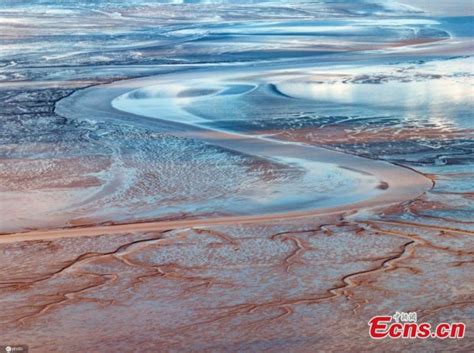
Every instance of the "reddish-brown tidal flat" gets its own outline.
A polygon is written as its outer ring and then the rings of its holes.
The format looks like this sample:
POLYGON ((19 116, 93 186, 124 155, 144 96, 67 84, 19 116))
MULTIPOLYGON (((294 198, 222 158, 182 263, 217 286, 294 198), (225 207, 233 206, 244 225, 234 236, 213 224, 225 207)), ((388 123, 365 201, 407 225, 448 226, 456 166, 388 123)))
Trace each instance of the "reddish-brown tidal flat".
POLYGON ((34 1, 0 2, 0 353, 20 352, 20 346, 32 353, 233 352, 474 352, 474 118, 472 2, 415 1, 409 5, 393 1, 145 1, 34 1), (375 316, 387 316, 391 324, 415 324, 432 324, 428 336, 372 338, 369 323, 375 316), (461 337, 437 338, 434 330, 441 323, 463 325, 461 337))
POLYGON ((299 221, 277 222, 248 225, 199 227, 40 241, 28 241, 3 244, 1 290, 3 307, 1 340, 14 336, 18 342, 30 342, 31 349, 58 351, 81 351, 85 346, 89 350, 119 351, 130 345, 158 351, 279 351, 284 347, 293 351, 311 351, 319 347, 346 350, 445 349, 449 347, 463 351, 469 348, 471 335, 459 341, 373 341, 367 335, 367 321, 376 313, 394 310, 415 311, 426 321, 434 322, 462 320, 472 326, 472 271, 466 270, 472 263, 472 232, 390 219, 355 220, 349 215, 338 214, 330 217, 306 218, 299 221))

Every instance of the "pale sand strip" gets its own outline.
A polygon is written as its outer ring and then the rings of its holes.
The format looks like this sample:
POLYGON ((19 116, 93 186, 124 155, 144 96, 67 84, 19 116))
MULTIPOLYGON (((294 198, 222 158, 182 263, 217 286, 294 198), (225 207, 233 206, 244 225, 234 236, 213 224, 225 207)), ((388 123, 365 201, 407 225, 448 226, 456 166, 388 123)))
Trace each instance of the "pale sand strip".
MULTIPOLYGON (((321 216, 333 214, 351 212, 364 208, 386 206, 413 199, 430 189, 433 185, 431 180, 413 170, 388 163, 333 151, 317 147, 235 134, 228 132, 210 130, 190 125, 139 116, 116 110, 109 103, 116 97, 133 89, 160 82, 175 82, 184 79, 190 72, 176 74, 127 80, 80 90, 57 103, 56 109, 57 113, 68 118, 79 119, 90 117, 104 121, 120 121, 156 131, 169 133, 178 136, 189 137, 242 153, 253 155, 263 158, 284 157, 294 157, 333 164, 371 174, 388 184, 388 190, 364 201, 337 207, 321 208, 309 211, 268 213, 263 212, 258 215, 246 215, 200 219, 149 222, 46 230, 36 230, 25 232, 0 235, 0 243, 33 240, 125 233, 156 231, 179 228, 187 228, 206 225, 224 225, 288 220, 313 216, 321 216)), ((212 70, 206 70, 192 75, 210 75, 212 70)))

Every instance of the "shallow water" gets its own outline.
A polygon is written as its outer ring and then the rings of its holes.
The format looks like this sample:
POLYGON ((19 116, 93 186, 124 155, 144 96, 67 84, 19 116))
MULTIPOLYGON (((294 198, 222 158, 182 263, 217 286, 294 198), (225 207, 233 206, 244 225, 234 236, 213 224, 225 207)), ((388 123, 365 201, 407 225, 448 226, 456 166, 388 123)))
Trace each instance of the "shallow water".
POLYGON ((472 1, 335 1, 101 1, 5 0, 0 3, 0 267, 0 343, 29 343, 31 351, 103 352, 153 351, 272 352, 355 351, 470 351, 473 338, 473 216, 474 165, 473 10, 472 1), (392 314, 396 311, 415 311, 428 322, 466 322, 468 329, 464 340, 369 340, 366 322, 375 315, 392 314))

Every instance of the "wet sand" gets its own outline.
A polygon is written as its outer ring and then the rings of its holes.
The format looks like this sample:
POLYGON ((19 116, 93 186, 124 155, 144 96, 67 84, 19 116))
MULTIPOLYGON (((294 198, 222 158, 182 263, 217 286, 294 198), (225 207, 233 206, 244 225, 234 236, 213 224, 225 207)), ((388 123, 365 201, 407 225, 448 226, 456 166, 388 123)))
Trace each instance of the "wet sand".
MULTIPOLYGON (((40 24, 58 22, 46 31, 58 35, 73 22, 80 18, 82 32, 119 28, 131 33, 99 42, 83 36, 81 48, 56 47, 54 35, 40 60, 33 49, 11 49, 16 62, 0 67, 0 153, 0 267, 0 344, 28 344, 31 352, 317 352, 473 351, 474 256, 472 110, 470 94, 472 40, 466 33, 447 33, 426 14, 360 2, 352 3, 280 6, 272 5, 271 10, 235 5, 194 5, 192 13, 176 5, 123 8, 114 4, 104 12, 67 8, 46 12, 33 6, 28 16, 39 17, 33 26, 19 26, 18 43, 41 31, 40 24), (396 311, 417 312, 419 322, 464 322, 468 329, 463 340, 371 340, 368 335, 368 321, 375 315, 391 315, 396 311), (133 114, 113 107, 114 100, 136 90, 134 109, 143 108, 143 92, 162 95, 164 86, 167 100, 154 102, 160 114, 133 114), (360 37, 344 35, 334 40, 316 36, 321 15, 344 21, 322 24, 332 37, 335 27, 350 25, 348 34, 363 33, 360 37), (161 39, 162 28, 142 43, 133 31, 154 29, 158 22, 171 36, 161 39), (194 12, 212 22, 199 33, 194 12), (227 90, 205 88, 209 82, 233 86, 227 90), (161 56, 177 60, 158 64, 148 60, 161 56), (286 34, 267 41, 269 29, 286 34), (246 21, 227 27, 226 18, 246 21), (385 95, 382 105, 377 99, 374 87, 385 95), (321 41, 322 48, 307 46, 315 38, 321 41), (321 51, 335 51, 327 57, 318 56, 321 51), (224 64, 211 64, 216 55, 224 64), (377 28, 377 37, 371 34, 370 26, 377 28), (237 41, 243 49, 230 46, 237 41), (261 89, 247 90, 249 84, 261 89)), ((25 21, 13 11, 2 12, 8 23, 25 21)))

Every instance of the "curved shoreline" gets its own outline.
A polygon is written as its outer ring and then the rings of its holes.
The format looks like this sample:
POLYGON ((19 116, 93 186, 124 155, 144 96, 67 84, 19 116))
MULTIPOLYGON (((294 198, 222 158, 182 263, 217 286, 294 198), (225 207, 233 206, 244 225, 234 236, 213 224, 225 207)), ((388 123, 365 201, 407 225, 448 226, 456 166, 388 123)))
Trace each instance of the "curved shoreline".
MULTIPOLYGON (((384 161, 375 160, 313 146, 283 141, 209 129, 193 125, 135 115, 113 108, 111 103, 113 99, 136 88, 170 81, 170 75, 160 75, 126 80, 90 87, 77 91, 56 103, 55 112, 63 117, 79 120, 87 120, 90 115, 95 121, 121 121, 125 123, 181 137, 191 138, 230 150, 267 159, 278 157, 300 158, 310 161, 330 163, 343 168, 373 175, 389 186, 379 194, 362 201, 337 206, 298 211, 277 212, 202 219, 191 219, 176 221, 155 221, 138 223, 39 230, 4 234, 0 238, 0 242, 65 237, 85 236, 103 234, 111 231, 118 232, 137 230, 155 230, 169 228, 190 227, 199 225, 216 224, 248 223, 289 219, 332 214, 360 209, 391 205, 413 199, 430 189, 433 185, 430 179, 411 169, 394 165, 384 161)), ((171 80, 178 80, 183 76, 189 75, 189 70, 184 72, 171 74, 171 80)), ((206 70, 196 75, 208 75, 210 70, 206 70)))

